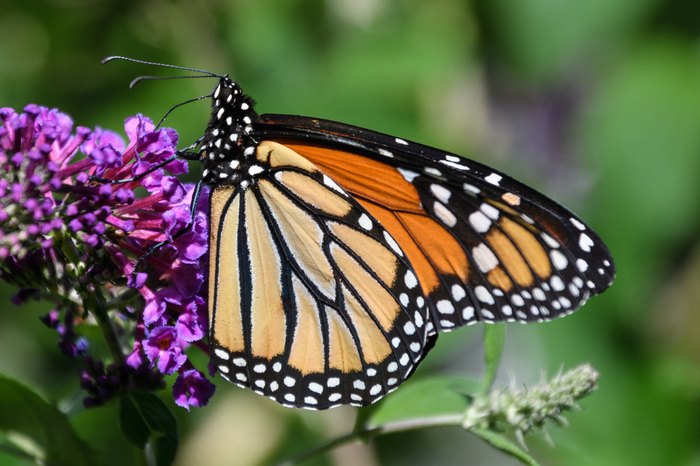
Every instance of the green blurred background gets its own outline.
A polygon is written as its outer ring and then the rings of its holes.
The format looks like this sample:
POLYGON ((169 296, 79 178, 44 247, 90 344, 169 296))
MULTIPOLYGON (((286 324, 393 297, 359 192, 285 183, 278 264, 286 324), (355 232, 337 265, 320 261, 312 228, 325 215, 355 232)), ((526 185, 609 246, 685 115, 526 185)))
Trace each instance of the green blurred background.
MULTIPOLYGON (((127 84, 135 75, 172 72, 123 63, 100 66, 100 57, 115 54, 204 68, 233 76, 257 100, 259 112, 296 113, 344 121, 454 151, 511 173, 563 202, 584 217, 607 242, 617 262, 619 276, 613 287, 573 316, 542 325, 510 325, 499 384, 538 382, 540 375, 590 361, 602 374, 599 391, 583 402, 583 411, 569 415, 570 428, 550 427, 555 449, 536 434, 527 441, 533 455, 547 465, 700 465, 700 115, 700 2, 665 0, 461 0, 51 0, 0 0, 0 105, 20 109, 29 102, 58 107, 73 116, 77 124, 121 130, 124 117, 140 112, 158 119, 171 105, 208 92, 213 83, 199 79, 145 84, 129 91, 127 84)), ((355 413, 351 408, 319 413, 290 411, 255 395, 221 382, 211 406, 188 413, 176 408, 183 439, 177 465, 263 465, 350 430, 355 413)), ((8 301, 14 290, 0 286, 0 371, 31 384, 70 413, 80 434, 101 451, 108 464, 134 465, 136 456, 120 435, 114 406, 85 412, 80 407, 76 364, 59 355, 54 334, 37 321, 50 307, 44 302, 16 309, 8 301)), ((461 430, 444 428, 382 437, 367 445, 350 446, 308 463, 322 465, 515 465, 461 430)), ((414 377, 440 373, 479 375, 481 368, 481 329, 475 326, 445 335, 414 377)), ((178 111, 168 121, 188 144, 202 133, 208 116, 207 104, 198 102, 178 111)), ((0 454, 0 465, 16 463, 0 454)))

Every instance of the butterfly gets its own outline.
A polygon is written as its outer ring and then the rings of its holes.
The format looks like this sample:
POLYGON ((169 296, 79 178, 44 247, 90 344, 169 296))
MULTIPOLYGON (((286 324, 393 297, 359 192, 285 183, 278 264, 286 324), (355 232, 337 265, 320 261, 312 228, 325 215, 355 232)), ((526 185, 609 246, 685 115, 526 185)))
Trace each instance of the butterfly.
POLYGON ((601 238, 570 210, 502 172, 451 153, 392 136, 341 123, 302 116, 255 113, 253 100, 229 77, 202 72, 219 80, 211 95, 211 118, 194 154, 203 166, 201 182, 210 186, 209 219, 209 338, 213 363, 222 378, 290 407, 325 409, 345 404, 361 406, 375 402, 394 390, 413 373, 441 333, 479 322, 540 322, 571 313, 610 286, 616 273, 612 257, 601 238))

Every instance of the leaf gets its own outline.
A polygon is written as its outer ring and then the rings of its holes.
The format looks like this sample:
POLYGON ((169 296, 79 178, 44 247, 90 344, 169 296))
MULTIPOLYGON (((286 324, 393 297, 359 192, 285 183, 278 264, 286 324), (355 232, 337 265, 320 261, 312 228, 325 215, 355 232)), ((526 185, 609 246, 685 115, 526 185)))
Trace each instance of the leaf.
POLYGON ((493 384, 496 377, 502 354, 505 342, 505 338, 506 328, 504 324, 495 324, 493 325, 488 325, 484 327, 484 349, 485 373, 482 380, 482 384, 479 393, 483 395, 487 394, 493 384))
POLYGON ((177 450, 179 440, 176 419, 167 406, 154 394, 136 392, 121 396, 119 414, 122 431, 127 439, 137 447, 143 449, 148 447, 148 452, 151 457, 149 463, 159 466, 166 466, 172 464, 177 450))
POLYGON ((471 394, 476 392, 479 382, 470 378, 442 376, 407 382, 393 394, 385 399, 370 415, 366 422, 366 428, 371 429, 388 423, 401 422, 439 416, 457 415, 462 416, 471 402, 471 394))
POLYGON ((97 463, 95 451, 76 434, 66 415, 43 399, 30 388, 0 373, 0 430, 8 443, 31 458, 53 465, 89 466, 97 463))
POLYGON ((510 441, 508 438, 498 433, 489 430, 473 428, 474 429, 469 429, 469 431, 502 452, 518 460, 524 464, 531 466, 540 466, 538 462, 524 450, 510 441))

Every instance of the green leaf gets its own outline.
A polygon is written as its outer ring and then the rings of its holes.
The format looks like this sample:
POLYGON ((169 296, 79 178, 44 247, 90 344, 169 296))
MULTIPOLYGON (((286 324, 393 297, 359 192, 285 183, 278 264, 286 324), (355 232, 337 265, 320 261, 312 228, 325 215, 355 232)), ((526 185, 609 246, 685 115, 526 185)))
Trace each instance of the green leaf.
POLYGON ((12 445, 6 450, 13 450, 24 453, 28 457, 53 465, 85 466, 96 464, 96 456, 91 447, 78 437, 69 421, 68 417, 54 406, 48 403, 30 388, 0 373, 0 430, 4 443, 12 445))
POLYGON ((137 447, 141 449, 148 448, 149 457, 149 464, 154 464, 158 466, 166 466, 172 464, 178 445, 178 433, 176 419, 167 406, 155 395, 148 393, 131 393, 121 397, 119 413, 121 428, 126 438, 137 447))
POLYGON ((463 415, 471 401, 471 394, 475 393, 479 386, 479 382, 470 378, 442 376, 407 382, 393 394, 385 399, 370 415, 366 422, 366 428, 370 429, 378 427, 388 423, 402 422, 437 416, 463 415))
POLYGON ((484 325, 484 347, 485 373, 482 380, 481 388, 479 393, 484 395, 488 393, 495 380, 500 362, 505 342, 505 338, 506 328, 504 324, 484 325))
POLYGON ((470 429, 469 431, 502 452, 518 460, 524 464, 531 466, 540 466, 538 462, 524 450, 510 441, 508 438, 498 433, 484 429, 470 429))

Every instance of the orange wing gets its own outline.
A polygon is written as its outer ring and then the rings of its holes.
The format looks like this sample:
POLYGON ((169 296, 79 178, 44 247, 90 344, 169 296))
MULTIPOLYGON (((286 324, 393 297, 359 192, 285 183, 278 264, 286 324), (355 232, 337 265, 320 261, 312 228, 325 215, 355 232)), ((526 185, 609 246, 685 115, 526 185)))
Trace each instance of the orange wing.
POLYGON ((451 158, 439 168, 417 165, 397 166, 393 152, 384 151, 385 159, 363 155, 353 151, 286 139, 281 142, 313 163, 345 189, 391 233, 409 258, 429 303, 434 326, 442 332, 478 321, 520 321, 545 320, 559 314, 571 312, 586 300, 596 285, 584 275, 587 266, 565 242, 567 238, 555 217, 542 206, 507 189, 497 190, 502 175, 494 173, 479 183, 454 183, 454 174, 445 175, 444 170, 460 171, 460 162, 451 158))

